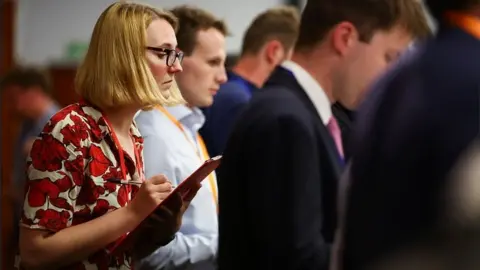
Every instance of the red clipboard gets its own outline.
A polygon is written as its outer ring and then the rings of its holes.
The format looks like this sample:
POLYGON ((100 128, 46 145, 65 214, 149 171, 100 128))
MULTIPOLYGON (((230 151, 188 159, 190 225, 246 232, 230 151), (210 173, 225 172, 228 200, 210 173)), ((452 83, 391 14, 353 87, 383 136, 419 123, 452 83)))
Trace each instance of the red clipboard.
MULTIPOLYGON (((161 207, 168 204, 171 199, 175 193, 180 193, 181 198, 185 198, 189 193, 195 187, 200 183, 219 166, 222 158, 221 154, 218 156, 214 157, 207 160, 195 171, 188 177, 177 186, 157 207, 151 212, 149 216, 153 214, 161 207)), ((126 234, 113 243, 107 246, 108 253, 114 255, 119 253, 125 250, 125 248, 131 244, 134 238, 133 236, 137 230, 148 217, 148 216, 131 232, 126 234)))

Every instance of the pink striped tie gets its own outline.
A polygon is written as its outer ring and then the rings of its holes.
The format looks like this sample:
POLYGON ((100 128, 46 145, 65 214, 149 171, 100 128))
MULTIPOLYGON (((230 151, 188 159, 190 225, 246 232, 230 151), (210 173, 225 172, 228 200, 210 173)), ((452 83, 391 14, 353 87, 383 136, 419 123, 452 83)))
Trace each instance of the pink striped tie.
POLYGON ((327 125, 327 127, 336 145, 336 147, 340 156, 343 158, 344 156, 342 141, 341 135, 341 131, 338 124, 337 120, 332 116, 329 121, 327 125))

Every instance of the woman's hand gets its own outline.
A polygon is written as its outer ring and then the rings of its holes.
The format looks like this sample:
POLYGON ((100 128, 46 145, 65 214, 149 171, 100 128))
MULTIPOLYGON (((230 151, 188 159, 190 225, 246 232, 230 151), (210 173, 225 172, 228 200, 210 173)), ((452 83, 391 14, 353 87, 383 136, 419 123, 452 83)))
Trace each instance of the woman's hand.
POLYGON ((167 244, 174 239, 175 234, 181 227, 183 215, 189 206, 191 201, 195 196, 201 185, 197 184, 183 199, 179 194, 172 194, 172 198, 169 199, 168 204, 161 207, 142 224, 142 227, 136 237, 136 244, 134 244, 134 250, 136 257, 141 258, 149 255, 158 248, 167 244))
POLYGON ((166 232, 170 232, 170 239, 179 230, 182 224, 182 218, 190 203, 196 195, 202 184, 199 183, 191 189, 187 195, 183 198, 178 194, 172 194, 171 200, 165 205, 158 209, 155 213, 155 217, 152 221, 152 226, 165 226, 166 232))
POLYGON ((139 190, 131 202, 127 206, 130 210, 142 219, 146 217, 170 194, 172 190, 172 186, 171 184, 164 175, 158 175, 152 177, 148 180, 144 182, 141 186, 139 190))

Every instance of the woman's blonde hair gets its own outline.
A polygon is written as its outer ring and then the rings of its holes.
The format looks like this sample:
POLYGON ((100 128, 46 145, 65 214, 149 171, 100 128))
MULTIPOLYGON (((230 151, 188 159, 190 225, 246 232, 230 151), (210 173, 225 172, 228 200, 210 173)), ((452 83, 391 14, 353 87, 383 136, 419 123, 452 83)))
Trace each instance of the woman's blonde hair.
POLYGON ((172 25, 176 32, 177 26, 177 18, 169 12, 138 3, 116 2, 108 7, 100 16, 94 28, 89 47, 84 60, 78 69, 75 80, 75 87, 78 94, 85 100, 102 109, 137 104, 147 108, 157 105, 174 105, 183 103, 183 99, 177 87, 173 87, 166 93, 162 93, 148 66, 146 58, 146 29, 154 19, 163 19, 172 25))

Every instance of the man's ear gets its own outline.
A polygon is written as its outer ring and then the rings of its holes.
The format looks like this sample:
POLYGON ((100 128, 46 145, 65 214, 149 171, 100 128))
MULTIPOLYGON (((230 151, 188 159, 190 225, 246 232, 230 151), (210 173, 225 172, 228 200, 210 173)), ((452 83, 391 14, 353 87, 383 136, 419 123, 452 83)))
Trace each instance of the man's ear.
POLYGON ((268 63, 273 66, 275 66, 281 63, 285 58, 285 52, 282 44, 277 40, 272 40, 268 42, 267 42, 264 47, 264 54, 268 63))
POLYGON ((334 27, 331 31, 331 43, 334 49, 338 54, 342 56, 348 53, 349 49, 358 42, 359 36, 358 32, 356 28, 352 23, 348 22, 341 22, 334 27))

